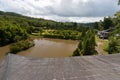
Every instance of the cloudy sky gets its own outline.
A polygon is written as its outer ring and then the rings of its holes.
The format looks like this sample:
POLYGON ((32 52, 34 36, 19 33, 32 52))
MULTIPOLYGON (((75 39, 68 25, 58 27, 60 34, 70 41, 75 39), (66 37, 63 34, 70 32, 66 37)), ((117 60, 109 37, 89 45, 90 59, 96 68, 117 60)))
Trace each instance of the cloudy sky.
POLYGON ((0 0, 0 10, 5 11, 16 12, 25 15, 33 17, 37 17, 41 18, 50 19, 58 21, 62 21, 79 22, 91 22, 98 21, 103 19, 103 17, 107 16, 111 16, 116 12, 120 10, 120 7, 116 4, 118 4, 118 0, 0 0))

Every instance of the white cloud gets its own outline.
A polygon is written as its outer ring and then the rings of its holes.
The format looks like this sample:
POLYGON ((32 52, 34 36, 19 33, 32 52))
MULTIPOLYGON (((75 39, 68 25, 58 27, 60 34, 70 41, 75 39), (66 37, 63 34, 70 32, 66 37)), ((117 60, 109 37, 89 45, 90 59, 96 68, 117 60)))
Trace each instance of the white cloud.
POLYGON ((114 14, 114 13, 120 9, 117 4, 118 0, 0 0, 0 10, 7 11, 16 12, 25 15, 27 15, 35 17, 39 17, 49 19, 60 21, 71 21, 76 22, 91 22, 98 21, 102 19, 106 16, 110 16, 114 14))

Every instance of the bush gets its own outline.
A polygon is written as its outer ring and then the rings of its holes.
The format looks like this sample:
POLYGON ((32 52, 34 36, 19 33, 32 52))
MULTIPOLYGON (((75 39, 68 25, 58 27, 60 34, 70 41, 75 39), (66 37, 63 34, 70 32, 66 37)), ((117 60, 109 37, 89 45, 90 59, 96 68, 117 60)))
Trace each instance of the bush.
POLYGON ((71 56, 80 56, 80 52, 78 48, 73 52, 73 55, 71 56))
POLYGON ((20 41, 15 43, 11 45, 10 46, 10 52, 15 54, 20 51, 25 50, 33 46, 34 46, 34 42, 29 40, 22 40, 24 41, 20 41))
POLYGON ((115 37, 111 37, 109 43, 108 49, 108 53, 111 54, 120 53, 120 39, 119 39, 115 37))

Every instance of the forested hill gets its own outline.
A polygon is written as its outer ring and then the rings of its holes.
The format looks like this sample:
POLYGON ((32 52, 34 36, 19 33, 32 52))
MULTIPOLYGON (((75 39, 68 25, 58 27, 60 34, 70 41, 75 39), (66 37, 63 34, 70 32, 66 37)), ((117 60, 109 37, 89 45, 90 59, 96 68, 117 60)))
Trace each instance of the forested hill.
POLYGON ((11 23, 19 25, 23 27, 28 26, 40 27, 46 29, 66 29, 77 30, 81 30, 81 27, 86 27, 84 26, 89 27, 90 27, 94 25, 94 23, 88 23, 84 24, 86 23, 82 23, 68 22, 57 22, 52 20, 48 20, 40 18, 34 18, 26 16, 23 16, 23 15, 11 12, 6 12, 0 11, 0 22, 2 20, 11 22, 11 23))
POLYGON ((54 30, 71 30, 80 31, 80 32, 84 30, 85 30, 89 29, 87 28, 93 25, 93 23, 83 24, 71 22, 58 22, 51 20, 47 20, 39 18, 34 18, 26 16, 23 16, 23 15, 11 12, 6 12, 0 11, 0 35, 1 33, 0 38, 0 46, 6 45, 7 44, 12 43, 23 40, 27 39, 29 37, 28 35, 34 32, 38 31, 51 29, 54 30))

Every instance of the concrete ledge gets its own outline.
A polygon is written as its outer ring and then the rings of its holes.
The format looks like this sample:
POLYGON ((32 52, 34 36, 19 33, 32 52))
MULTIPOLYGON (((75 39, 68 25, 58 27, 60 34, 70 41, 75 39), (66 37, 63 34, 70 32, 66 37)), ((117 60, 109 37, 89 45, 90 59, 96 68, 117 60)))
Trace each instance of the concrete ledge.
POLYGON ((9 54, 0 65, 0 80, 120 80, 120 54, 116 54, 103 56, 92 56, 78 57, 74 57, 68 58, 70 57, 64 58, 45 58, 35 59, 27 57, 20 56, 11 54, 9 54))

